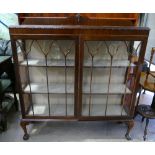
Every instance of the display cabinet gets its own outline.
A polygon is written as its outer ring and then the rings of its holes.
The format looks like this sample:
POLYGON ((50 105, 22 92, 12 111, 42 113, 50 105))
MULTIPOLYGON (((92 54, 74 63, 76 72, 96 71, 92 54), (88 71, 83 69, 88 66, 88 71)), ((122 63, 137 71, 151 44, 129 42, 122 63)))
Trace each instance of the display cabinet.
POLYGON ((133 118, 136 96, 137 92, 141 66, 143 62, 147 40, 149 32, 149 28, 127 27, 83 26, 79 25, 69 26, 70 25, 62 26, 55 25, 45 26, 22 25, 14 27, 10 27, 10 33, 14 58, 15 64, 16 74, 18 81, 19 94, 22 114, 21 125, 24 131, 24 138, 25 140, 29 138, 26 127, 30 123, 37 121, 68 120, 87 121, 104 120, 124 122, 127 124, 128 128, 125 135, 128 140, 131 139, 129 133, 134 124, 133 118))

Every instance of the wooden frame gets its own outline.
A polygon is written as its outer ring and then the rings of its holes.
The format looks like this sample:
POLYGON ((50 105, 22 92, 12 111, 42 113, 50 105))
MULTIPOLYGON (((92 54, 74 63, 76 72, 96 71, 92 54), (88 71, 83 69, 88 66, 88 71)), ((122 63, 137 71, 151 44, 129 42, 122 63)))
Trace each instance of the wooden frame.
POLYGON ((112 26, 136 26, 138 25, 138 21, 139 15, 138 13, 19 13, 18 16, 19 22, 20 24, 33 25, 89 25, 112 26))
POLYGON ((83 26, 79 25, 75 26, 58 26, 54 25, 50 26, 44 26, 23 25, 17 26, 10 27, 10 33, 12 45, 13 53, 15 63, 16 77, 20 77, 18 60, 16 46, 16 41, 19 40, 36 39, 34 40, 45 39, 75 39, 76 43, 75 68, 75 94, 74 98, 76 101, 74 108, 74 116, 25 116, 25 109, 23 100, 22 89, 20 79, 18 83, 19 89, 19 95, 21 104, 22 116, 21 125, 25 133, 23 138, 26 140, 30 137, 27 132, 26 127, 30 122, 39 121, 50 121, 59 119, 60 120, 82 120, 80 121, 88 120, 86 121, 104 120, 119 121, 127 123, 128 129, 125 136, 128 140, 131 139, 129 133, 134 124, 133 118, 134 112, 134 108, 137 90, 138 90, 138 86, 141 66, 143 62, 149 32, 149 28, 127 27, 116 27, 94 26, 83 26), (81 116, 82 92, 82 84, 83 62, 84 44, 84 40, 88 40, 93 41, 93 40, 116 41, 141 41, 140 55, 139 56, 138 62, 136 62, 137 66, 135 70, 136 76, 135 80, 135 84, 133 90, 132 100, 130 104, 130 110, 128 116, 95 116, 91 117, 87 116, 81 116))

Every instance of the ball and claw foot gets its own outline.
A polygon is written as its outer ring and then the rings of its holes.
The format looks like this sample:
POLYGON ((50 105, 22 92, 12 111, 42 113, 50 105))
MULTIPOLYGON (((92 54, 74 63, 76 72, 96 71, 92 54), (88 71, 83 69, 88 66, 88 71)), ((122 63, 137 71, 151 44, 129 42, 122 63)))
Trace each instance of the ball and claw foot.
POLYGON ((132 120, 127 122, 127 128, 128 126, 127 131, 125 135, 125 136, 127 140, 132 140, 132 138, 130 136, 130 132, 134 125, 134 121, 132 120))
POLYGON ((23 139, 24 140, 28 140, 29 138, 29 134, 24 134, 23 139))
POLYGON ((22 122, 20 124, 24 132, 23 140, 28 140, 29 138, 29 133, 28 135, 26 126, 29 125, 29 122, 20 121, 22 122))
POLYGON ((128 140, 132 140, 131 136, 129 134, 125 134, 126 139, 128 140))

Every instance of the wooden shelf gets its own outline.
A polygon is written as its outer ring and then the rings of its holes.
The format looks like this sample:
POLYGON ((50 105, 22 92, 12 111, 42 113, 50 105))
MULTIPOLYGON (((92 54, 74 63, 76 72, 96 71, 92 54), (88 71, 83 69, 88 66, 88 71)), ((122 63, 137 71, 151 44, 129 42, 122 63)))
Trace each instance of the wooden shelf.
MULTIPOLYGON (((20 65, 25 66, 27 66, 27 63, 29 66, 44 67, 46 66, 46 61, 45 60, 41 60, 35 59, 37 60, 33 59, 29 59, 27 62, 26 60, 21 62, 20 65)), ((64 67, 65 65, 65 61, 60 59, 61 60, 56 60, 50 59, 52 60, 47 60, 47 66, 51 66, 52 68, 52 66, 57 67, 64 67)), ((75 61, 73 60, 67 60, 66 62, 66 66, 70 67, 74 67, 74 65, 75 61)))
MULTIPOLYGON (((31 93, 37 94, 40 93, 46 93, 44 94, 48 93, 47 88, 48 87, 44 84, 36 83, 30 83, 32 84, 26 86, 23 91, 25 93, 30 93, 30 87, 31 85, 31 93)), ((108 92, 108 85, 106 84, 95 84, 93 85, 92 86, 92 94, 107 94, 108 92)), ((58 94, 64 94, 65 92, 65 84, 52 84, 50 85, 49 86, 49 93, 58 94)), ((109 94, 124 94, 125 92, 125 85, 123 84, 111 84, 110 87, 109 94)), ((72 84, 67 84, 67 94, 73 94, 74 92, 74 85, 72 84)), ((83 93, 85 94, 89 94, 90 92, 90 85, 86 84, 84 84, 83 87, 83 93)), ((131 92, 126 86, 126 94, 131 94, 131 92)))

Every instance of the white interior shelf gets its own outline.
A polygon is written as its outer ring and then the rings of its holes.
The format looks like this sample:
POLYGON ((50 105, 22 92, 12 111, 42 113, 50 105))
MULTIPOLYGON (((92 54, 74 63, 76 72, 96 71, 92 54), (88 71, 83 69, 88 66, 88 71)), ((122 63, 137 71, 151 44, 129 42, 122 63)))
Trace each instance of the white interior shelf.
MULTIPOLYGON (((116 59, 112 61, 112 67, 128 67, 130 63, 129 60, 120 60, 116 59)), ((111 65, 110 64, 110 60, 103 60, 99 59, 101 60, 93 60, 93 66, 96 67, 110 67, 111 65)), ((84 60, 83 66, 86 67, 92 66, 92 61, 90 60, 84 60)), ((132 62, 131 65, 133 68, 135 66, 132 62)))
MULTIPOLYGON (((126 91, 126 94, 131 94, 131 91, 124 85, 126 84, 112 84, 114 83, 110 84, 109 89, 109 93, 108 90, 108 84, 92 84, 91 90, 92 88, 92 94, 108 94, 106 93, 113 94, 125 94, 126 91)), ((90 93, 90 85, 86 84, 84 84, 83 87, 83 93, 90 93)))
MULTIPOLYGON (((31 89, 31 93, 48 93, 47 89, 47 85, 45 84, 35 83, 31 83, 31 84, 26 86, 24 90, 25 93, 30 93, 30 87, 31 89)), ((49 90, 49 93, 57 93, 57 94, 61 93, 65 93, 65 84, 52 84, 48 86, 49 90)), ((68 84, 66 85, 67 89, 67 93, 74 93, 74 85, 72 84, 68 84)))
MULTIPOLYGON (((44 60, 32 59, 28 59, 26 62, 26 60, 21 62, 20 65, 25 66, 29 65, 30 66, 38 66, 42 67, 46 66, 46 61, 44 60)), ((59 67, 60 66, 64 67, 65 65, 65 60, 63 59, 54 60, 56 59, 50 59, 52 60, 47 60, 47 66, 55 66, 59 67)), ((130 60, 113 60, 112 63, 112 67, 128 67, 130 62, 128 61, 130 60)), ((93 65, 95 67, 110 67, 110 60, 94 60, 93 65)), ((66 63, 66 67, 67 66, 73 67, 75 63, 75 61, 70 59, 67 59, 66 63)), ((90 67, 92 65, 92 61, 90 60, 85 60, 83 64, 84 67, 90 67)), ((135 66, 132 62, 131 65, 133 67, 135 66)))
MULTIPOLYGON (((104 104, 93 104, 91 108, 90 116, 106 116, 104 115, 109 116, 118 116, 123 115, 121 116, 126 116, 127 114, 120 104, 107 104, 107 110, 105 115, 106 105, 104 104)), ((87 104, 84 105, 83 103, 82 114, 84 116, 89 116, 89 105, 87 104)))
MULTIPOLYGON (((106 116, 118 116, 122 115, 123 116, 127 116, 127 114, 120 104, 108 104, 107 107, 106 116)), ((65 116, 66 114, 66 105, 64 104, 50 104, 50 115, 53 116, 65 116)), ((48 116, 49 114, 49 105, 47 104, 35 104, 33 105, 34 115, 39 115, 48 116)), ((91 109, 90 116, 105 116, 105 112, 106 106, 105 104, 94 104, 91 109)), ((67 115, 69 116, 73 116, 74 114, 74 104, 68 104, 67 107, 67 115)), ((89 116, 89 106, 88 104, 84 104, 82 108, 82 116, 89 116)), ((33 115, 33 113, 32 108, 31 108, 28 113, 29 115, 33 115)))
MULTIPOLYGON (((30 83, 32 84, 28 85, 24 88, 24 92, 26 93, 30 93, 30 87, 31 89, 31 93, 48 93, 47 89, 47 85, 46 84, 34 83, 30 83)), ((109 93, 112 94, 131 94, 131 91, 124 85, 126 84, 111 84, 109 88, 109 93)), ((92 87, 92 94, 104 94, 108 93, 108 84, 93 84, 92 87)), ((65 84, 60 84, 60 83, 58 84, 51 84, 48 86, 49 90, 49 93, 57 93, 57 94, 61 93, 65 93, 65 84)), ((74 93, 74 84, 68 84, 66 85, 67 93, 74 93)), ((83 93, 89 94, 90 92, 90 85, 86 84, 84 84, 83 87, 83 93)))
MULTIPOLYGON (((31 59, 27 59, 29 60, 22 61, 20 64, 24 66, 28 66, 26 65, 33 66, 46 66, 46 61, 45 60, 31 59)), ((60 59, 56 60, 57 59, 50 59, 52 60, 47 60, 47 66, 63 66, 64 68, 65 64, 65 60, 64 59, 60 59)), ((67 60, 66 62, 66 66, 74 66, 75 61, 70 59, 71 60, 67 60)))
MULTIPOLYGON (((66 114, 66 105, 64 104, 50 104, 50 115, 53 116, 65 116, 66 114)), ((33 105, 34 115, 38 115, 49 116, 49 105, 47 104, 35 104, 33 105)), ((73 116, 74 114, 74 104, 68 104, 67 107, 67 116, 73 116)), ((33 115, 33 113, 32 108, 31 108, 28 113, 28 115, 33 115)))

